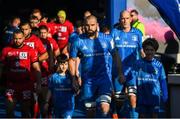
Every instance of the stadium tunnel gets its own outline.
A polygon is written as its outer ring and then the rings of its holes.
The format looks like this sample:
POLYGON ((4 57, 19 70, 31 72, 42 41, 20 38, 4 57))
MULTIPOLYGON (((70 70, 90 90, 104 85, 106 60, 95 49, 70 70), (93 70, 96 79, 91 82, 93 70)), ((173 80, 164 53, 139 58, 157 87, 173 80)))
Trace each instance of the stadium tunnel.
POLYGON ((107 16, 107 20, 108 24, 112 26, 112 24, 116 23, 118 21, 119 13, 122 10, 126 8, 126 0, 0 0, 0 14, 1 28, 3 25, 1 24, 5 24, 11 17, 12 16, 17 15, 21 15, 22 18, 27 18, 33 8, 38 8, 49 15, 50 16, 55 16, 58 10, 63 9, 67 12, 67 19, 68 19, 74 23, 75 23, 75 21, 80 19, 83 18, 83 13, 87 10, 93 11, 91 12, 98 17, 107 16))

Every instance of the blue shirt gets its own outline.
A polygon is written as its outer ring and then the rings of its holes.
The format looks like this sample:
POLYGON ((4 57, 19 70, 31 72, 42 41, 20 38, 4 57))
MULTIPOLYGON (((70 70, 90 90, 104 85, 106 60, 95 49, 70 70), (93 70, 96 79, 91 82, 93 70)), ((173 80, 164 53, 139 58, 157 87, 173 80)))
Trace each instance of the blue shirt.
POLYGON ((141 105, 150 105, 159 106, 161 98, 162 98, 164 102, 167 101, 168 95, 167 89, 166 78, 165 72, 162 64, 157 59, 153 58, 152 61, 148 61, 144 59, 141 59, 139 60, 134 64, 132 69, 128 76, 128 81, 127 85, 130 86, 137 86, 137 96, 138 104, 141 105))
POLYGON ((75 31, 70 35, 69 40, 68 42, 72 44, 79 36, 79 33, 76 31, 75 31))
MULTIPOLYGON (((119 55, 121 56, 123 69, 124 73, 124 75, 127 75, 130 70, 131 67, 133 63, 134 62, 140 58, 140 52, 142 48, 142 34, 139 30, 135 28, 130 28, 132 29, 128 32, 124 32, 123 30, 115 29, 112 30, 111 34, 114 40, 115 46, 118 50, 119 55)), ((113 70, 116 69, 116 64, 113 65, 113 70)))
POLYGON ((48 86, 52 93, 53 101, 55 108, 62 109, 62 108, 69 109, 73 109, 74 107, 74 95, 72 89, 71 80, 69 75, 68 74, 64 75, 65 76, 58 74, 60 73, 55 73, 49 78, 48 82, 48 86))
POLYGON ((70 51, 70 57, 75 58, 76 58, 79 51, 82 55, 81 59, 82 73, 82 79, 87 80, 107 79, 109 80, 111 79, 110 72, 111 72, 109 60, 110 60, 109 53, 113 53, 114 49, 114 43, 111 36, 101 33, 99 33, 97 38, 95 39, 90 39, 84 34, 80 35, 78 39, 72 44, 70 51))
POLYGON ((3 38, 4 42, 3 40, 4 45, 6 45, 10 44, 10 43, 13 39, 13 35, 14 31, 18 30, 19 28, 20 27, 8 26, 5 30, 3 36, 4 34, 3 38))

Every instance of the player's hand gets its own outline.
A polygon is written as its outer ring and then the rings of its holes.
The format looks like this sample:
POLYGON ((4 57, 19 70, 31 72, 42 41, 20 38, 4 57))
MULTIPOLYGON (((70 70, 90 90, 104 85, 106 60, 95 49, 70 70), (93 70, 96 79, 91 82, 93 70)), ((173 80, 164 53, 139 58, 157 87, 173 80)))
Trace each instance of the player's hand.
POLYGON ((76 76, 77 79, 80 87, 82 84, 82 82, 79 72, 78 73, 77 71, 76 76))
POLYGON ((72 90, 73 90, 75 94, 79 94, 80 90, 81 80, 79 77, 75 76, 73 76, 72 79, 72 90))

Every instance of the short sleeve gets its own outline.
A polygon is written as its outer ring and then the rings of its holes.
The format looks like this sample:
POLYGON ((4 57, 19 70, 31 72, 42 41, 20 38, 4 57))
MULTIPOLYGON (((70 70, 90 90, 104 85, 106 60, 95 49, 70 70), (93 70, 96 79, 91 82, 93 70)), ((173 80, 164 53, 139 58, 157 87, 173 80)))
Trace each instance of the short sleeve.
POLYGON ((78 41, 73 42, 70 47, 70 57, 72 58, 76 58, 78 54, 79 45, 79 41, 77 40, 78 41))
POLYGON ((33 49, 31 49, 30 52, 30 57, 31 63, 38 62, 38 54, 37 50, 33 49))
POLYGON ((55 51, 59 49, 57 48, 59 48, 57 43, 56 42, 52 37, 50 41, 51 45, 52 44, 51 48, 52 46, 54 52, 55 51))
POLYGON ((36 45, 35 43, 36 47, 35 45, 36 49, 40 55, 45 53, 46 51, 46 49, 40 39, 37 37, 36 40, 36 45))
POLYGON ((139 51, 143 48, 142 47, 143 36, 141 31, 137 29, 138 41, 139 39, 138 44, 138 49, 139 51))

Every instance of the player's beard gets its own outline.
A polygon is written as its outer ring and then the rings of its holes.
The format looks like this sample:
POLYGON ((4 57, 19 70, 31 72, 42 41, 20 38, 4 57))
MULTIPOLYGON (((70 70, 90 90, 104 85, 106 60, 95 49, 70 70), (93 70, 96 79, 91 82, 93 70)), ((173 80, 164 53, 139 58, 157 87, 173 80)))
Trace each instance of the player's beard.
POLYGON ((86 31, 86 32, 88 36, 89 37, 96 36, 97 30, 96 31, 88 30, 90 31, 86 31))
POLYGON ((23 46, 23 41, 20 45, 20 43, 16 43, 14 44, 16 48, 19 48, 23 46))

